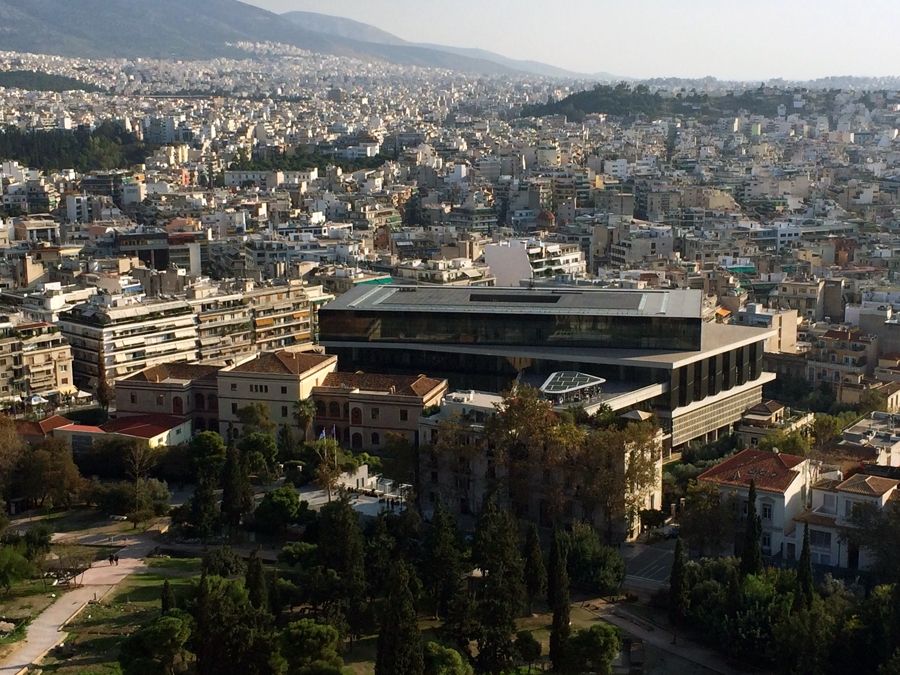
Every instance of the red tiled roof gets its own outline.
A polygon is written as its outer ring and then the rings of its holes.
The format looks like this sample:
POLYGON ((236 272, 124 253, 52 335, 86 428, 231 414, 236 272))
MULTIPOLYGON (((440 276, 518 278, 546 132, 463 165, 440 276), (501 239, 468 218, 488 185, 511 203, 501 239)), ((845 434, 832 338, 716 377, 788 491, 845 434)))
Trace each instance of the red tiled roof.
POLYGON ((122 379, 126 381, 159 383, 171 379, 186 380, 215 379, 216 373, 220 370, 220 366, 183 363, 167 363, 149 367, 122 379))
POLYGON ((333 372, 327 375, 321 386, 325 387, 358 389, 410 396, 423 397, 445 384, 445 380, 427 377, 423 375, 414 376, 366 373, 333 372))
POLYGON ((59 427, 59 430, 72 432, 91 433, 97 433, 101 434, 106 432, 101 427, 88 425, 72 424, 63 427, 59 427))
POLYGON ((115 433, 143 438, 153 438, 185 423, 185 418, 161 414, 149 414, 124 417, 112 420, 102 425, 102 430, 108 433, 115 433))
POLYGON ((17 434, 24 436, 45 436, 55 429, 72 424, 72 421, 64 417, 57 415, 52 415, 42 420, 36 421, 17 420, 16 424, 17 434))
POLYGON ((893 479, 862 474, 856 474, 841 483, 837 488, 842 491, 871 496, 880 496, 897 486, 900 481, 893 479))
POLYGON ((233 372, 280 374, 294 374, 298 375, 313 369, 336 357, 329 355, 304 352, 277 351, 275 352, 264 352, 259 354, 254 358, 231 368, 233 372))
POLYGON ((804 461, 803 457, 786 454, 747 449, 703 472, 697 479, 723 485, 748 487, 752 479, 759 490, 783 493, 793 482, 800 473, 794 468, 804 461))

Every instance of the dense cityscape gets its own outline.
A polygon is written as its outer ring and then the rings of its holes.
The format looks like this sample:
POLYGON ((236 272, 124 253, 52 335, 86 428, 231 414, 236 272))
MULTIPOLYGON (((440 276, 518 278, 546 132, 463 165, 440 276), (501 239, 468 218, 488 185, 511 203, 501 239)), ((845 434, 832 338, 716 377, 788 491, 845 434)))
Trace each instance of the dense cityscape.
POLYGON ((6 507, 0 528, 0 673, 471 675, 475 673, 900 673, 900 77, 741 80, 584 74, 480 50, 408 42, 367 24, 302 11, 279 15, 229 0, 171 17, 170 0, 151 3, 130 23, 114 19, 119 0, 99 10, 115 29, 104 51, 72 19, 74 2, 0 4, 0 279, 0 487, 6 507), (65 39, 50 31, 49 11, 72 23, 65 39), (141 20, 160 38, 142 43, 141 20))

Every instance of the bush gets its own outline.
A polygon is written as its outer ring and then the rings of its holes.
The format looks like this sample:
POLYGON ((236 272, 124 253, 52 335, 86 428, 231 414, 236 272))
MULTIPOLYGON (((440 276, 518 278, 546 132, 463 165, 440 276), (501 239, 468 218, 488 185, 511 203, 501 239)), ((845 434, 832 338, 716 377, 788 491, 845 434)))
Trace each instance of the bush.
POLYGON ((245 562, 234 550, 227 546, 223 546, 209 549, 204 553, 202 561, 202 568, 207 574, 222 577, 236 577, 244 574, 245 570, 245 562))
POLYGON ((602 544, 598 533, 589 524, 574 524, 572 531, 568 536, 568 569, 572 585, 586 592, 607 595, 615 594, 620 588, 625 576, 624 562, 617 550, 602 544))
POLYGON ((266 494, 254 513, 254 518, 257 529, 264 532, 275 533, 283 532, 289 525, 295 522, 300 511, 300 502, 298 494, 293 487, 285 486, 272 491, 266 494))

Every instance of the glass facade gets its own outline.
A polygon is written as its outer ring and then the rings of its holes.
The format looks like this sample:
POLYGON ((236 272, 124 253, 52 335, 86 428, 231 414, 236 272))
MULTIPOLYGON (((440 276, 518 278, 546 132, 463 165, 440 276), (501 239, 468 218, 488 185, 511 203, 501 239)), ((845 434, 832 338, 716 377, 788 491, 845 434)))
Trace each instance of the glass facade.
POLYGON ((324 308, 319 312, 321 342, 355 341, 360 342, 398 342, 458 345, 534 346, 689 351, 700 350, 702 321, 690 318, 542 314, 538 313, 519 314, 406 312, 328 310, 324 308))
POLYGON ((441 351, 420 350, 413 347, 406 349, 383 349, 376 347, 344 347, 328 345, 328 352, 338 356, 339 362, 356 364, 359 368, 369 371, 397 374, 426 373, 431 377, 447 379, 451 389, 470 389, 499 392, 509 388, 522 371, 540 381, 554 372, 565 370, 574 370, 610 380, 648 385, 667 382, 670 371, 657 368, 639 368, 631 366, 539 359, 478 354, 459 353, 451 350, 441 351))

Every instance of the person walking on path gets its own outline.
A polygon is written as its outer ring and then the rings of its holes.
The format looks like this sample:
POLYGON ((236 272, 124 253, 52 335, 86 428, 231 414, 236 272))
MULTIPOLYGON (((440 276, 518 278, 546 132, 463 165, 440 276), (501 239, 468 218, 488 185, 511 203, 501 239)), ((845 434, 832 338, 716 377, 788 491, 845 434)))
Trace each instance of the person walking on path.
POLYGON ((109 565, 112 566, 114 563, 114 555, 112 554, 110 554, 108 558, 109 565))
POLYGON ((115 565, 118 566, 119 564, 119 556, 117 555, 114 556, 115 565))

